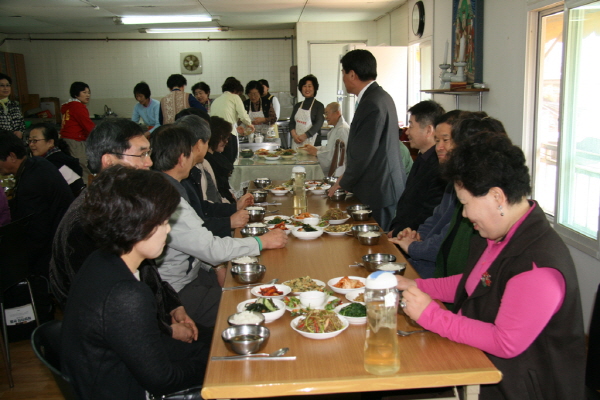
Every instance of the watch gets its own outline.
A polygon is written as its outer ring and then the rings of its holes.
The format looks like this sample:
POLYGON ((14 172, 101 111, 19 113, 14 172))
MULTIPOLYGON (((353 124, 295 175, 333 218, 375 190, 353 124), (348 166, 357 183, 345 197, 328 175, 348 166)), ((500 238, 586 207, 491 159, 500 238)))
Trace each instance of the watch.
POLYGON ((420 37, 423 35, 425 23, 425 13, 423 1, 417 1, 413 7, 412 16, 412 29, 414 36, 420 37))

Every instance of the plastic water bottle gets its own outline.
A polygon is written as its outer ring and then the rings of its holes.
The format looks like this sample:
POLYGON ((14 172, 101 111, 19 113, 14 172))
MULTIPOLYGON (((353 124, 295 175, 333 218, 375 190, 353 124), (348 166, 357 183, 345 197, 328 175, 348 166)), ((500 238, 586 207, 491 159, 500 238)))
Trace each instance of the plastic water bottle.
POLYGON ((396 333, 397 325, 397 309, 400 295, 396 289, 397 281, 393 273, 381 271, 377 271, 367 276, 365 291, 365 300, 367 312, 367 327, 364 351, 364 367, 367 372, 377 375, 388 375, 395 374, 400 368, 398 349, 398 341, 396 333))
POLYGON ((292 170, 292 176, 294 179, 294 183, 293 187, 294 193, 294 207, 296 214, 307 212, 307 207, 305 187, 304 188, 305 183, 306 173, 305 168, 301 166, 295 166, 292 170))

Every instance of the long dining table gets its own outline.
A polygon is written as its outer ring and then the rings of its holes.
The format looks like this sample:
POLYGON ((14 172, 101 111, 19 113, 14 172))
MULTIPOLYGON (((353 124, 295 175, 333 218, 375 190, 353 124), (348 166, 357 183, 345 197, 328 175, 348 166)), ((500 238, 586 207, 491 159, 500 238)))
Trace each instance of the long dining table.
MULTIPOLYGON (((498 383, 501 379, 501 374, 482 351, 467 345, 456 343, 431 332, 420 333, 398 338, 400 361, 400 370, 394 375, 378 376, 367 373, 363 365, 364 344, 366 325, 351 325, 337 337, 324 340, 315 340, 303 337, 290 327, 292 316, 287 310, 282 317, 265 325, 270 329, 270 338, 261 352, 270 353, 285 346, 290 349, 286 356, 296 356, 295 360, 263 360, 209 361, 202 391, 203 399, 260 398, 282 396, 348 393, 456 386, 464 386, 465 399, 478 399, 479 385, 498 383)), ((285 248, 263 251, 259 262, 267 267, 263 282, 276 278, 281 282, 306 275, 324 282, 336 277, 347 276, 367 277, 369 273, 365 268, 355 266, 366 253, 386 253, 395 255, 398 263, 406 261, 401 252, 383 235, 377 245, 370 246, 362 245, 352 236, 331 236, 326 233, 314 240, 301 240, 291 235, 285 248)), ((216 323, 210 356, 234 355, 225 346, 220 334, 228 325, 227 320, 240 302, 254 297, 248 288, 223 292, 216 323)), ((333 202, 321 195, 308 194, 308 212, 321 215, 332 206, 342 209, 358 202, 353 196, 339 202, 333 202)), ((269 196, 268 201, 275 201, 282 204, 268 206, 268 211, 280 210, 274 214, 290 216, 297 212, 293 207, 293 195, 289 193, 285 196, 269 196)), ((398 315, 398 330, 416 330, 404 317, 398 315)), ((417 279, 418 275, 409 263, 405 273, 406 277, 417 279)), ((228 272, 224 287, 239 286, 228 272)), ((377 224, 372 220, 363 222, 347 222, 377 224)), ((342 295, 338 295, 343 301, 348 302, 342 295)))

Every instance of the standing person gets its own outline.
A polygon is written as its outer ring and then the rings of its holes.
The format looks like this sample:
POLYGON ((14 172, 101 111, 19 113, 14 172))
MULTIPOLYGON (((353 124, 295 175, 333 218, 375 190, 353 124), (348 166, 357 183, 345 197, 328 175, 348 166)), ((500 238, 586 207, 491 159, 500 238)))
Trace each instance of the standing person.
POLYGON ((445 278, 413 280, 398 276, 398 289, 403 291, 402 307, 407 315, 425 328, 451 340, 481 349, 502 373, 502 381, 497 384, 481 386, 480 399, 544 399, 549 400, 584 399, 585 357, 585 341, 580 295, 575 267, 568 248, 552 228, 538 203, 526 199, 531 190, 529 174, 524 153, 504 134, 482 132, 474 135, 456 147, 444 168, 445 176, 454 183, 458 199, 463 205, 463 215, 471 221, 479 234, 471 240, 468 261, 463 273, 445 278), (431 298, 454 303, 454 311, 445 310, 431 298))
POLYGON ((270 88, 269 83, 266 79, 261 79, 258 81, 263 87, 263 98, 271 102, 273 108, 275 112, 277 120, 279 120, 281 107, 278 98, 269 92, 270 88))
POLYGON ((134 107, 133 114, 131 119, 133 122, 140 123, 140 117, 148 129, 146 133, 147 136, 153 132, 160 124, 160 102, 151 98, 151 92, 148 84, 144 82, 139 82, 134 88, 133 92, 135 99, 139 102, 134 107))
POLYGON ((316 139, 319 134, 324 122, 324 108, 323 104, 315 99, 319 86, 317 78, 313 75, 307 75, 300 80, 298 87, 305 99, 301 102, 294 105, 290 119, 289 127, 291 136, 293 140, 292 145, 292 149, 296 149, 306 144, 314 145, 316 139))
POLYGON ((270 101, 267 100, 263 95, 263 87, 259 81, 250 81, 246 86, 245 91, 249 98, 243 102, 245 108, 254 126, 258 131, 266 134, 268 128, 276 123, 277 117, 270 101))
POLYGON ((70 92, 71 98, 61 106, 62 122, 60 133, 60 137, 66 141, 71 151, 71 155, 78 159, 83 171, 82 180, 87 184, 90 173, 86 152, 86 141, 88 136, 95 126, 94 122, 90 119, 87 107, 91 96, 91 91, 88 85, 83 82, 73 82, 70 88, 70 92))
POLYGON ((32 215, 31 223, 27 226, 28 234, 28 263, 32 274, 48 277, 52 240, 62 217, 69 207, 74 197, 67 183, 54 165, 42 157, 26 157, 26 148, 21 139, 9 131, 1 131, 0 136, 0 174, 14 174, 16 183, 12 198, 9 203, 13 222, 32 215))
POLYGON ((440 204, 446 183, 440 176, 439 163, 435 148, 435 121, 446 112, 438 103, 430 100, 417 103, 409 109, 410 116, 407 134, 412 148, 420 151, 408 175, 405 189, 397 203, 395 216, 391 223, 389 237, 393 237, 406 228, 416 230, 426 219, 432 215, 434 208, 440 204))
POLYGON ((39 123, 32 126, 29 135, 28 143, 33 156, 45 157, 49 161, 54 164, 70 187, 76 198, 86 185, 85 185, 81 176, 83 172, 78 160, 71 156, 70 149, 64 140, 59 138, 57 129, 52 124, 44 123, 39 123))
POLYGON ((0 130, 5 130, 13 132, 18 138, 22 138, 23 133, 25 130, 24 120, 18 103, 9 99, 11 92, 12 80, 10 76, 0 73, 0 130))
POLYGON ((174 123, 177 113, 190 107, 197 108, 201 110, 206 111, 205 107, 191 94, 185 92, 185 87, 187 84, 187 80, 182 74, 172 74, 167 80, 167 86, 171 92, 160 100, 160 104, 159 121, 161 125, 174 123))
POLYGON ((232 137, 225 149, 223 153, 232 164, 237 158, 239 145, 238 140, 238 134, 244 134, 244 128, 237 125, 238 121, 246 125, 250 132, 254 132, 254 127, 241 99, 236 93, 242 84, 234 77, 228 77, 222 85, 222 90, 223 94, 214 100, 212 104, 211 115, 220 117, 232 124, 232 137))
POLYGON ((377 65, 375 57, 368 51, 359 49, 347 53, 341 60, 344 84, 348 92, 358 96, 358 105, 350 129, 347 152, 347 164, 344 174, 329 191, 329 196, 340 187, 354 193, 363 203, 371 206, 374 218, 386 232, 389 228, 395 207, 405 187, 406 176, 398 143, 398 119, 394 102, 390 95, 375 82, 377 75, 377 65))
POLYGON ((328 133, 326 146, 322 146, 316 147, 308 144, 303 147, 308 153, 317 157, 325 176, 334 176, 338 177, 344 174, 346 164, 345 149, 348 143, 348 138, 350 127, 344 119, 341 112, 341 108, 340 104, 336 102, 331 102, 325 109, 325 117, 329 125, 335 126, 328 133))
POLYGON ((179 203, 179 194, 160 173, 117 165, 102 171, 82 196, 82 229, 92 237, 99 248, 88 257, 73 283, 65 311, 61 334, 61 365, 65 374, 70 377, 78 398, 146 400, 146 391, 154 395, 163 395, 202 384, 209 348, 206 342, 184 343, 162 334, 156 322, 157 304, 152 292, 145 283, 140 282, 140 266, 145 260, 158 257, 163 250, 169 229, 168 219, 179 203))
POLYGON ((199 82, 192 86, 192 92, 195 97, 206 110, 210 114, 211 110, 211 106, 212 100, 209 98, 210 94, 210 89, 209 85, 204 82, 199 82))

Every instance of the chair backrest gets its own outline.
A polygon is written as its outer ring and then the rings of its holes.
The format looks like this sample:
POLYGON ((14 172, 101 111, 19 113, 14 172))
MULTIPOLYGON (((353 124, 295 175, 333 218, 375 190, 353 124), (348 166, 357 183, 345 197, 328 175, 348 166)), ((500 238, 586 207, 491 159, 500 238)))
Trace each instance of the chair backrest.
POLYGON ((0 299, 5 290, 14 285, 25 280, 29 274, 28 259, 28 252, 27 227, 32 217, 31 215, 21 219, 0 227, 0 254, 3 254, 0 258, 0 299))
POLYGON ((33 333, 31 339, 33 349, 36 355, 48 369, 49 368, 61 392, 66 400, 77 399, 69 378, 61 372, 60 365, 60 336, 62 321, 54 320, 46 323, 36 328, 33 333))

